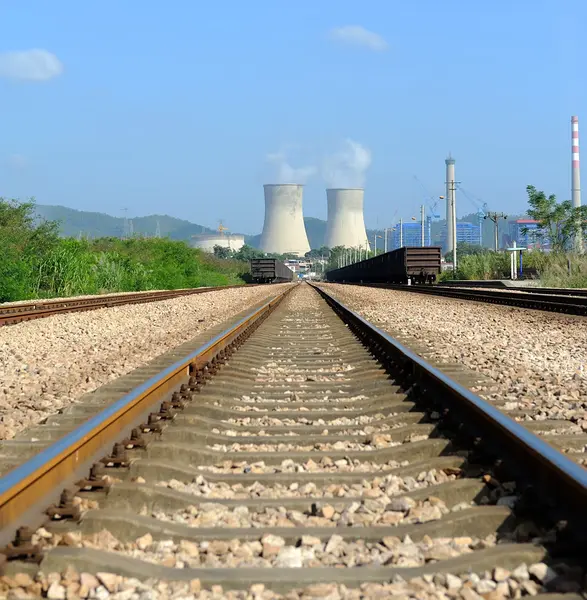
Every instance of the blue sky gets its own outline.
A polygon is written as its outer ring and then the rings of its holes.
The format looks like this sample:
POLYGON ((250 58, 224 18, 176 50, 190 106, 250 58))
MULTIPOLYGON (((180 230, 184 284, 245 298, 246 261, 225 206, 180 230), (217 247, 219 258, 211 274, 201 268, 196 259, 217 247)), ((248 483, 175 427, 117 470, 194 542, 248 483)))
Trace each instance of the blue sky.
MULTIPOLYGON (((527 183, 564 198, 570 198, 570 116, 579 115, 581 129, 587 137, 586 37, 581 34, 587 15, 585 0, 497 0, 489 4, 468 0, 399 2, 391 0, 266 0, 201 2, 194 0, 103 0, 99 3, 74 0, 2 1, 0 7, 0 195, 23 198, 35 195, 38 202, 120 215, 124 206, 133 215, 165 213, 214 227, 221 218, 232 231, 259 233, 263 222, 263 183, 277 182, 282 160, 308 178, 304 198, 304 215, 326 218, 325 164, 345 170, 336 157, 347 148, 357 160, 367 158, 348 175, 353 180, 364 178, 366 226, 385 226, 401 216, 408 219, 427 195, 414 178, 415 174, 432 195, 444 193, 444 160, 450 150, 456 160, 456 176, 464 188, 496 210, 523 211, 527 183)), ((460 215, 476 209, 465 197, 456 194, 460 215)))

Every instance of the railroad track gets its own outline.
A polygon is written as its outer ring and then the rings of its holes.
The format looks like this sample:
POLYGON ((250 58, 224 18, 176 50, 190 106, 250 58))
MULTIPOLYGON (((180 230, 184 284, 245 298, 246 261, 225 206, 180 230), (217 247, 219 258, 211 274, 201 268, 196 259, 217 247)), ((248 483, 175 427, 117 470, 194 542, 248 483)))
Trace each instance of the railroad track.
MULTIPOLYGON (((502 599, 555 591, 574 599, 582 589, 587 471, 488 403, 468 391, 325 294, 302 284, 236 318, 230 328, 172 352, 118 386, 119 399, 112 404, 113 391, 101 393, 0 448, 0 522, 5 543, 20 525, 28 525, 6 549, 5 571, 12 582, 21 573, 70 571, 66 579, 44 580, 56 598, 67 585, 90 585, 71 572, 97 574, 96 584, 110 591, 124 588, 124 581, 104 575, 108 572, 136 578, 185 582, 185 591, 222 585, 223 590, 252 588, 251 597, 263 597, 263 587, 282 594, 293 588, 306 588, 304 598, 343 598, 407 596, 502 599), (41 513, 66 485, 69 490, 43 517, 41 513)), ((552 436, 553 446, 582 448, 585 442, 552 436)))
POLYGON ((475 285, 472 281, 470 285, 464 282, 455 282, 448 284, 444 284, 444 287, 454 288, 481 287, 490 290, 497 290, 510 291, 518 293, 536 294, 583 297, 587 297, 587 289, 561 288, 533 287, 528 286, 506 287, 498 284, 484 286, 480 285, 475 285))
POLYGON ((393 284, 376 283, 350 284, 344 285, 358 285, 424 294, 468 300, 480 302, 514 306, 524 308, 583 316, 587 316, 587 295, 582 296, 558 295, 551 292, 541 293, 541 291, 535 291, 523 294, 517 291, 471 290, 464 288, 455 289, 451 286, 433 285, 414 285, 410 286, 393 284))
POLYGON ((16 324, 20 322, 47 317, 62 313, 92 310, 130 304, 146 303, 170 299, 181 296, 204 293, 220 289, 226 289, 244 286, 225 286, 221 287, 208 287, 174 290, 168 290, 104 296, 37 301, 5 306, 0 305, 0 326, 16 324))

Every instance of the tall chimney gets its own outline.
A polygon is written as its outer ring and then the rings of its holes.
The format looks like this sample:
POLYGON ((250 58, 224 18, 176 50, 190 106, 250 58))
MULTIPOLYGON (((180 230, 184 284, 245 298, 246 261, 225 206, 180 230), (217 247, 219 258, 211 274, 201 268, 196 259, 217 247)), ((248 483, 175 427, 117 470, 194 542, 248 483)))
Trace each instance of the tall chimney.
POLYGON ((452 251, 454 256, 453 231, 456 226, 456 214, 453 214, 452 209, 452 205, 453 199, 456 195, 455 186, 456 188, 455 177, 455 161, 449 153, 449 157, 445 159, 446 169, 446 218, 447 228, 446 247, 445 252, 447 253, 452 251))
MULTIPOLYGON (((579 131, 578 116, 571 116, 572 138, 572 203, 574 208, 577 208, 581 206, 580 173, 579 142, 579 131)), ((581 225, 577 223, 577 229, 575 237, 575 247, 578 252, 582 252, 582 238, 581 225)))

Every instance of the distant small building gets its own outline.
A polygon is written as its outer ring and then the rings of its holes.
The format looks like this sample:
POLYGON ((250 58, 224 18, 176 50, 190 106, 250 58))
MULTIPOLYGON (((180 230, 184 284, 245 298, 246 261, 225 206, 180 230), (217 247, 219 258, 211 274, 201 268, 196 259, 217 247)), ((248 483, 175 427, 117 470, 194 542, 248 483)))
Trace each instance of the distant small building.
MULTIPOLYGON (((401 246, 406 247, 419 247, 422 245, 421 234, 421 222, 408 222, 402 224, 402 234, 401 246)), ((400 224, 398 223, 395 227, 391 239, 391 249, 396 249, 400 247, 400 224)), ((429 247, 431 244, 429 227, 425 223, 424 240, 424 244, 429 247)))
MULTIPOLYGON (((481 230, 479 224, 467 222, 457 222, 457 243, 467 243, 473 245, 481 245, 481 230)), ((446 251, 447 245, 447 231, 446 226, 442 228, 441 237, 441 245, 446 251)))
POLYGON ((192 246, 200 249, 206 252, 213 253, 214 251, 214 246, 219 246, 236 251, 240 250, 245 244, 244 235, 213 233, 211 234, 204 234, 194 235, 192 238, 192 246))
POLYGON ((539 222, 532 219, 517 219, 517 220, 509 222, 509 237, 512 242, 515 241, 518 246, 529 248, 548 248, 549 244, 547 239, 540 239, 537 235, 540 231, 539 222))

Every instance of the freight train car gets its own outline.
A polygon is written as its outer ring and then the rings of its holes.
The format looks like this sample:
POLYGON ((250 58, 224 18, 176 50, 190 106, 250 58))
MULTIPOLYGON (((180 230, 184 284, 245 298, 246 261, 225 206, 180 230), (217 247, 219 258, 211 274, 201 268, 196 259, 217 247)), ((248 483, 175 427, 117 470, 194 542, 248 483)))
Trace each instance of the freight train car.
POLYGON ((251 277, 254 283, 280 283, 293 281, 295 277, 295 273, 281 262, 272 258, 259 258, 250 260, 251 277))
POLYGON ((361 283, 429 284, 434 283, 441 270, 441 247, 405 247, 330 271, 326 272, 326 280, 333 282, 361 283))

